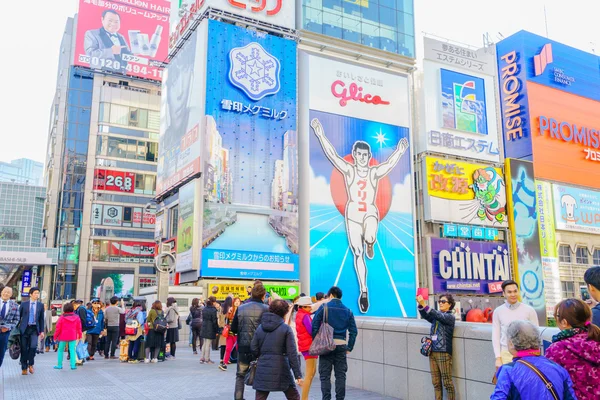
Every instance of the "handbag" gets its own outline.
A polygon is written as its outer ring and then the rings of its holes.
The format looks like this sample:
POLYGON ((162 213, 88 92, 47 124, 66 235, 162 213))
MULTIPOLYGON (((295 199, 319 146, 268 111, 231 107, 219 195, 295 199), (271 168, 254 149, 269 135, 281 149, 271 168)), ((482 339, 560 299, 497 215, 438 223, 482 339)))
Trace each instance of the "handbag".
POLYGON ((89 357, 88 347, 88 343, 81 342, 77 344, 76 348, 77 358, 80 360, 84 360, 89 357))
POLYGON ((15 360, 19 359, 21 352, 20 340, 18 336, 17 335, 14 341, 9 347, 9 354, 11 359, 15 360))
POLYGON ((230 326, 231 325, 227 324, 222 328, 221 336, 225 337, 226 339, 229 336, 230 326))
MULTIPOLYGON (((421 338, 421 345, 420 352, 423 356, 428 357, 429 357, 432 351, 433 345, 433 341, 431 337, 426 336, 421 338)), ((436 324, 433 333, 433 335, 435 335, 437 331, 438 327, 438 321, 436 321, 436 324)))
POLYGON ((516 361, 530 368, 543 382, 555 400, 560 400, 560 398, 554 387, 554 386, 542 372, 536 367, 530 363, 526 361, 521 359, 516 361))
POLYGON ((328 323, 328 307, 326 304, 324 307, 324 320, 322 324, 309 349, 309 354, 314 356, 319 355, 323 355, 331 352, 336 349, 336 345, 333 337, 334 331, 332 327, 328 323))
POLYGON ((125 335, 133 336, 137 334, 140 325, 138 321, 136 320, 129 320, 126 324, 125 331, 125 335))
POLYGON ((255 360, 250 362, 248 371, 244 379, 244 383, 248 386, 252 386, 253 385, 256 373, 257 366, 258 360, 255 360))

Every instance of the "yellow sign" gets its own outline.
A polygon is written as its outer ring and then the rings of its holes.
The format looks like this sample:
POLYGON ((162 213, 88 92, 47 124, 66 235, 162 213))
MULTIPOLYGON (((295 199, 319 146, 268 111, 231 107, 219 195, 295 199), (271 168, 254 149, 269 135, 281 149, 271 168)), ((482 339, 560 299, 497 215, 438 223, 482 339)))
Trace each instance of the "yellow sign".
POLYGON ((242 301, 248 298, 246 289, 247 285, 241 284, 209 284, 209 292, 208 296, 215 296, 218 301, 224 301, 229 294, 233 294, 234 297, 239 297, 242 301))

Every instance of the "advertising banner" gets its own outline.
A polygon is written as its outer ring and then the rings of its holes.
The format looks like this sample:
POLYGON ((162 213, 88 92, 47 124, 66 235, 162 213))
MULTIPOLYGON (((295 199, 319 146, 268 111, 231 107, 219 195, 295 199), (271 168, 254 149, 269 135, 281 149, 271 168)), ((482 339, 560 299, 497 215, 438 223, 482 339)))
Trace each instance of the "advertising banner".
POLYGON ((194 227, 194 211, 195 193, 196 179, 179 188, 179 206, 177 232, 177 243, 176 272, 185 272, 193 269, 193 249, 194 227))
POLYGON ((0 241, 21 241, 25 239, 25 227, 0 226, 0 241))
POLYGON ((110 262, 141 263, 154 263, 154 258, 156 254, 156 244, 149 242, 125 241, 111 241, 109 254, 110 256, 110 262))
MULTIPOLYGON (((223 301, 231 294, 235 298, 240 298, 241 300, 245 300, 249 297, 247 293, 247 285, 241 284, 209 284, 208 288, 210 295, 215 296, 218 301, 223 301)), ((272 295, 275 294, 286 300, 292 300, 301 293, 298 285, 265 285, 266 292, 272 295)))
POLYGON ((516 273, 515 279, 520 285, 522 301, 535 309, 541 322, 546 320, 546 307, 543 268, 540 258, 540 244, 536 198, 536 190, 533 164, 526 161, 507 159, 505 165, 507 181, 507 197, 509 224, 511 232, 513 259, 516 273))
POLYGON ((102 282, 105 278, 111 278, 114 284, 114 296, 123 297, 134 295, 134 277, 135 271, 131 269, 99 269, 95 268, 92 269, 91 288, 91 297, 96 297, 101 298, 100 294, 102 282))
POLYGON ((206 32, 207 22, 202 22, 166 68, 162 87, 161 106, 161 118, 159 143, 160 148, 157 171, 157 195, 163 194, 178 183, 190 176, 198 174, 202 169, 201 158, 202 153, 201 142, 201 136, 204 107, 206 51, 206 32))
POLYGON ((478 164, 474 164, 448 159, 427 156, 423 160, 424 182, 427 186, 427 196, 424 196, 424 205, 425 219, 432 221, 443 221, 499 227, 504 227, 508 225, 506 214, 506 191, 503 173, 501 169, 478 164))
POLYGON ((203 250, 201 277, 281 279, 295 280, 299 278, 298 261, 298 159, 296 125, 296 45, 294 41, 251 31, 232 25, 210 20, 207 70, 205 147, 208 151, 204 176, 203 250))
POLYGON ((25 270, 22 275, 21 286, 21 293, 29 295, 28 294, 32 286, 32 271, 30 270, 25 270))
POLYGON ((155 210, 146 210, 140 207, 119 206, 106 204, 100 204, 94 203, 92 205, 91 216, 91 225, 118 226, 128 227, 149 228, 154 228, 156 219, 155 210))
POLYGON ((102 225, 113 226, 122 226, 123 221, 122 220, 122 212, 123 208, 119 206, 114 206, 110 205, 110 206, 106 205, 104 209, 102 220, 102 225))
POLYGON ((77 24, 74 65, 100 70, 107 72, 161 81, 162 76, 161 63, 167 60, 168 52, 170 2, 166 0, 148 0, 142 1, 120 0, 80 0, 77 24))
POLYGON ((415 317, 414 300, 416 288, 412 195, 414 191, 410 150, 408 91, 407 77, 308 55, 309 70, 309 110, 310 131, 303 133, 309 135, 310 178, 310 275, 312 292, 327 291, 333 284, 341 287, 344 292, 345 303, 354 313, 372 316, 415 317))
POLYGON ((94 189, 99 190, 114 191, 119 192, 134 193, 135 187, 135 173, 102 169, 96 169, 94 172, 94 189))
POLYGON ((560 278, 559 261, 557 251, 557 243, 555 229, 555 223, 554 208, 551 183, 535 180, 536 190, 539 235, 540 237, 540 247, 544 279, 546 290, 546 309, 549 316, 553 315, 555 305, 559 303, 562 299, 562 290, 560 278))
POLYGON ((554 215, 556 223, 556 229, 577 232, 600 234, 600 192, 562 185, 553 184, 554 201, 553 203, 554 215))
POLYGON ((433 290, 435 294, 449 293, 463 293, 485 295, 502 293, 501 284, 504 280, 511 279, 508 246, 503 243, 497 243, 468 241, 457 239, 445 239, 431 238, 432 272, 433 290))

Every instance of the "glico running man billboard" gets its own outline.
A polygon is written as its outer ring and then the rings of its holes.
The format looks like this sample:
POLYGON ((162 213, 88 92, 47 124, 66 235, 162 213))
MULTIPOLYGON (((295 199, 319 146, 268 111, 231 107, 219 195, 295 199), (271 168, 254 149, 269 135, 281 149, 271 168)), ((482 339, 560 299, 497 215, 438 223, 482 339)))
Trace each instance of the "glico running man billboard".
POLYGON ((497 46, 500 92, 504 138, 505 157, 533 160, 536 178, 600 189, 600 74, 598 70, 600 58, 596 55, 572 48, 537 35, 522 31, 500 42, 497 46))
POLYGON ((257 278, 266 279, 299 279, 298 232, 298 161, 296 123, 296 45, 294 41, 210 20, 208 38, 205 134, 202 140, 207 153, 204 165, 204 201, 201 273, 203 277, 257 278))
POLYGON ((310 286, 312 292, 325 291, 333 284, 343 288, 345 302, 354 312, 374 316, 414 317, 416 313, 414 298, 416 291, 412 195, 413 190, 409 127, 408 82, 407 77, 305 54, 303 61, 308 57, 309 133, 310 181, 310 286))
POLYGON ((92 68, 108 72, 161 81, 162 77, 161 63, 167 60, 168 52, 170 2, 166 0, 131 1, 125 0, 80 0, 77 24, 74 65, 92 68))

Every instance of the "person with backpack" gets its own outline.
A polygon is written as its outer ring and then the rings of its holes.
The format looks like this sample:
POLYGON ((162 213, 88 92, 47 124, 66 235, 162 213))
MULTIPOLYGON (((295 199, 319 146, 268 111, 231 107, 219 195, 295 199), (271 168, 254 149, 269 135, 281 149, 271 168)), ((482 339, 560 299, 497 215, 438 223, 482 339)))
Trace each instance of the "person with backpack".
MULTIPOLYGON (((88 330, 86 336, 86 340, 88 345, 88 349, 89 357, 85 360, 94 360, 94 354, 95 354, 100 336, 105 329, 104 320, 104 313, 101 308, 101 305, 99 299, 92 299, 92 309, 93 317, 96 323, 94 327, 88 330)), ((86 313, 86 325, 89 319, 86 313)))
POLYGON ((170 360, 175 360, 176 344, 179 340, 180 319, 176 301, 172 296, 167 299, 167 306, 166 317, 168 325, 167 330, 166 339, 166 343, 170 344, 170 354, 166 358, 170 360))
MULTIPOLYGON (((76 349, 77 341, 81 339, 83 334, 82 330, 81 319, 79 315, 74 314, 74 307, 73 303, 66 303, 63 307, 63 313, 59 318, 56 325, 54 336, 55 341, 59 343, 58 348, 57 365, 53 368, 59 370, 63 369, 63 359, 65 347, 68 346, 70 354, 76 355, 76 349)), ((76 357, 71 357, 70 360, 71 369, 76 370, 76 357)))
MULTIPOLYGON (((75 315, 79 316, 81 322, 82 330, 82 336, 80 340, 85 343, 87 339, 87 331, 95 327, 97 323, 94 318, 92 310, 87 310, 82 299, 78 300, 73 300, 71 303, 73 304, 74 310, 75 315)), ((77 360, 76 364, 81 366, 85 361, 78 358, 76 353, 73 354, 69 349, 68 359, 70 360, 74 354, 77 360)))
POLYGON ((148 314, 147 321, 148 331, 146 347, 149 348, 149 358, 145 358, 145 363, 157 363, 160 350, 163 348, 164 344, 165 334, 167 330, 167 322, 162 309, 162 303, 157 299, 152 305, 152 307, 148 314))
POLYGON ((111 305, 104 311, 106 327, 106 338, 105 359, 118 359, 115 355, 116 349, 119 344, 119 337, 120 315, 125 313, 124 301, 121 298, 121 307, 117 307, 118 297, 114 295, 110 300, 111 305))
POLYGON ((143 326, 146 320, 146 309, 144 303, 140 301, 135 301, 132 308, 126 314, 126 325, 125 329, 126 337, 129 342, 128 351, 128 362, 134 364, 139 362, 138 359, 139 348, 143 339, 143 326))

